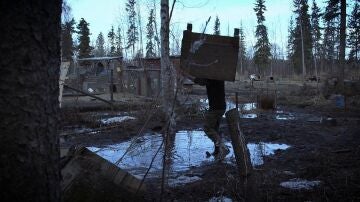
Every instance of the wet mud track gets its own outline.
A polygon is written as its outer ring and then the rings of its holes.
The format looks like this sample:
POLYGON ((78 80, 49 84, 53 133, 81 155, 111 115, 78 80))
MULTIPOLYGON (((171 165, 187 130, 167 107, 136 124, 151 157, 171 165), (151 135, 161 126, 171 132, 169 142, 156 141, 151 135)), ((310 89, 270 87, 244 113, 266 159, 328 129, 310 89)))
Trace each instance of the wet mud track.
MULTIPOLYGON (((240 124, 248 143, 248 147, 252 155, 252 162, 255 168, 254 175, 250 181, 244 186, 245 179, 238 177, 233 156, 231 153, 224 162, 218 163, 211 158, 207 160, 205 152, 212 149, 211 143, 203 133, 201 115, 195 116, 185 116, 178 122, 172 157, 173 164, 168 173, 167 182, 168 186, 164 195, 167 200, 194 201, 202 201, 226 199, 236 201, 352 201, 360 200, 360 116, 358 112, 337 110, 330 108, 301 108, 280 106, 275 110, 265 111, 257 109, 242 110, 241 120, 240 124), (329 117, 337 121, 328 121, 329 117)), ((138 113, 120 115, 136 118, 128 118, 118 127, 95 134, 85 134, 65 140, 61 145, 66 146, 77 144, 86 145, 92 150, 110 161, 114 162, 121 156, 137 134, 144 122, 138 113)), ((150 160, 162 139, 160 134, 162 119, 153 118, 143 133, 135 142, 134 148, 120 166, 126 169, 139 178, 143 177, 150 160)), ((157 162, 145 181, 148 185, 150 191, 145 196, 144 200, 154 200, 159 199, 161 179, 161 163, 162 153, 160 152, 157 162)), ((221 126, 221 132, 229 145, 229 138, 226 124, 224 119, 221 126)))

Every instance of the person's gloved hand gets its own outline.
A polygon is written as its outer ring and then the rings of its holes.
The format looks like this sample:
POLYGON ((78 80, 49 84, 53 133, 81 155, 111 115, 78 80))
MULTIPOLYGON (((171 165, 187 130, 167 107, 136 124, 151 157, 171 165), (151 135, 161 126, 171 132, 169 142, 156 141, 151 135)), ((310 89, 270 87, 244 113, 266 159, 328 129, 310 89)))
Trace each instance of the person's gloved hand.
POLYGON ((199 78, 195 78, 194 80, 194 84, 195 83, 199 85, 203 86, 207 84, 207 79, 199 78))

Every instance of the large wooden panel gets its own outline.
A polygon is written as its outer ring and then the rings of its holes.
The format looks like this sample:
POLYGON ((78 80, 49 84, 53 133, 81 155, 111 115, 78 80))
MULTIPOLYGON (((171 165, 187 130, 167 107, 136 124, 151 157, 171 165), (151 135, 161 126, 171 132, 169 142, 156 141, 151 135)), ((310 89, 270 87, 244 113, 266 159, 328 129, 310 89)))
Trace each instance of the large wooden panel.
POLYGON ((187 73, 195 77, 200 78, 204 78, 220 80, 233 81, 235 80, 236 69, 238 58, 239 41, 239 37, 233 37, 212 35, 190 32, 192 31, 185 30, 183 33, 182 45, 181 54, 181 68, 187 73), (201 44, 198 49, 194 48, 197 44, 201 44), (203 43, 199 42, 203 39, 203 43))

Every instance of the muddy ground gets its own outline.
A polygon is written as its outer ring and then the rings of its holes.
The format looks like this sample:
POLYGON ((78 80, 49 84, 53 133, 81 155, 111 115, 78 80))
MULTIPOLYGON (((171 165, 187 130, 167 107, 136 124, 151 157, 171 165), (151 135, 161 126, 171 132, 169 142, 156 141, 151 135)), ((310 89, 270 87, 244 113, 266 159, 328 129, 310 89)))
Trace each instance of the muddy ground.
MULTIPOLYGON (((339 108, 331 97, 319 96, 320 87, 316 84, 309 83, 306 87, 288 83, 276 86, 276 108, 267 110, 260 109, 259 105, 243 105, 247 103, 256 103, 259 94, 272 96, 274 87, 270 91, 263 86, 255 86, 255 89, 266 89, 261 91, 250 88, 248 83, 231 83, 226 85, 229 108, 233 107, 235 100, 235 92, 238 92, 239 107, 241 114, 240 125, 248 143, 259 145, 263 151, 259 158, 261 162, 255 164, 252 174, 247 179, 238 176, 237 167, 232 153, 225 162, 217 162, 212 159, 206 159, 205 150, 211 150, 208 145, 202 150, 199 145, 192 146, 191 142, 187 144, 187 152, 192 153, 201 152, 196 158, 196 164, 189 158, 188 165, 183 168, 180 161, 174 161, 174 171, 169 171, 163 196, 165 201, 302 201, 360 201, 360 108, 357 96, 353 96, 346 99, 346 108, 339 108), (271 153, 266 152, 267 144, 287 145, 287 149, 275 147, 271 153), (181 181, 181 177, 193 180, 172 184, 173 180, 181 181), (176 166, 182 168, 177 170, 176 166)), ((128 95, 119 94, 115 97, 117 109, 110 110, 107 106, 89 98, 65 97, 65 106, 62 110, 62 125, 60 129, 61 147, 82 146, 97 148, 109 148, 109 145, 114 145, 152 134, 162 134, 166 123, 158 109, 159 105, 156 100, 128 95), (106 121, 114 117, 128 117, 128 120, 110 123, 106 121)), ((206 109, 206 93, 203 87, 195 86, 191 94, 184 94, 178 103, 177 131, 202 131, 204 110, 206 109)), ((161 190, 161 170, 155 170, 145 181, 147 192, 139 198, 146 201, 159 201, 161 190)), ((220 129, 229 146, 231 146, 227 125, 224 118, 220 129)), ((141 178, 146 171, 138 170, 137 177, 141 178)), ((117 194, 115 198, 126 201, 126 197, 117 194)), ((177 159, 177 155, 184 154, 179 151, 173 158, 177 159)), ((162 158, 161 151, 158 158, 162 158)), ((132 167, 128 165, 128 172, 132 167)))

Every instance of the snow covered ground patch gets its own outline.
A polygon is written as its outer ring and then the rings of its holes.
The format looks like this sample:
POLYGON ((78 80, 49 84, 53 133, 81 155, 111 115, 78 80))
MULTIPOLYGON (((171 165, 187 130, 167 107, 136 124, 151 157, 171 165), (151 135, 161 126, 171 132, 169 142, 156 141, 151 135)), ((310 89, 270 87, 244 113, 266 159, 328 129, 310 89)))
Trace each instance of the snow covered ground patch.
POLYGON ((106 118, 100 120, 101 123, 106 125, 114 123, 118 123, 123 122, 129 120, 133 120, 136 118, 129 116, 120 116, 116 117, 106 118))
POLYGON ((304 189, 307 190, 313 189, 314 187, 319 186, 321 182, 317 180, 313 181, 304 180, 304 179, 295 178, 293 179, 289 179, 291 180, 280 183, 280 187, 281 186, 285 188, 296 190, 304 189))

